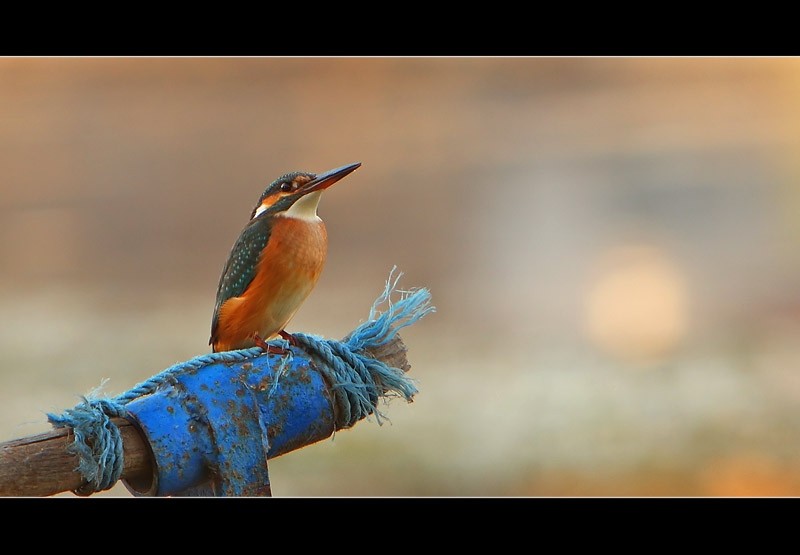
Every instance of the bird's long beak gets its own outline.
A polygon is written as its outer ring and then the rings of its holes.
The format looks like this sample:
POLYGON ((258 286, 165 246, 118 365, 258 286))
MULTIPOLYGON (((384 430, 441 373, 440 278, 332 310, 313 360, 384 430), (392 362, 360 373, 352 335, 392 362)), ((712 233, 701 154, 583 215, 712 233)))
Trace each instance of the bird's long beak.
POLYGON ((318 175, 313 179, 305 184, 302 188, 302 192, 304 195, 311 192, 324 190, 351 173, 361 166, 360 162, 340 167, 318 175))

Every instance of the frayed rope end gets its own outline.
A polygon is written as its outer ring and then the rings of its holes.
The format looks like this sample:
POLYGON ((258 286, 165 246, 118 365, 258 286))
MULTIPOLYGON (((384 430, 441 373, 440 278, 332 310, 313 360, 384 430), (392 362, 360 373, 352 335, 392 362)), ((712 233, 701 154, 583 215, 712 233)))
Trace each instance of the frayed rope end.
POLYGON ((406 290, 398 289, 398 283, 403 274, 399 271, 395 277, 396 265, 391 271, 383 292, 377 298, 370 309, 368 321, 358 327, 348 338, 348 347, 354 350, 358 350, 368 347, 376 347, 384 344, 391 340, 399 330, 414 323, 427 314, 435 311, 435 307, 431 305, 431 294, 427 288, 423 288, 406 290), (399 293, 401 297, 399 301, 393 302, 391 297, 394 292, 399 293), (383 305, 387 305, 384 313, 380 310, 383 305))

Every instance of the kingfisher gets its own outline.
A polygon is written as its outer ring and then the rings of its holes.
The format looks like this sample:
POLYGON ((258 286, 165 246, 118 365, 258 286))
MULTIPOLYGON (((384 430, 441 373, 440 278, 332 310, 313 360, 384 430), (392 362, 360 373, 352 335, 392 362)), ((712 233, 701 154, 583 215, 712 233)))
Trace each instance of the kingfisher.
POLYGON ((284 328, 311 292, 320 277, 326 257, 327 245, 327 231, 316 211, 323 191, 361 166, 360 162, 343 166, 321 174, 302 172, 287 173, 274 181, 263 192, 251 213, 250 219, 234 244, 220 277, 211 327, 210 343, 213 353, 259 346, 270 352, 282 352, 282 349, 267 345, 266 341, 279 336, 292 342, 292 337, 284 328))

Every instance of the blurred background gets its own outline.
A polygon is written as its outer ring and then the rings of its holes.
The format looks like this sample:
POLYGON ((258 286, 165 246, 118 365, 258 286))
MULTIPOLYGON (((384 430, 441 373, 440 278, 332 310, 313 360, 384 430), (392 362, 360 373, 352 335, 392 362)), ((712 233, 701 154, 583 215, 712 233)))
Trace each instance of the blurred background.
MULTIPOLYGON (((797 496, 800 487, 800 58, 0 58, 0 442, 49 430, 45 414, 70 408, 107 378, 103 391, 113 396, 176 363, 205 353, 220 269, 260 193, 277 175, 296 170, 319 172, 360 160, 364 166, 324 194, 320 210, 329 232, 328 262, 319 284, 288 328, 340 339, 363 321, 394 265, 404 273, 400 286, 430 288, 437 311, 401 333, 420 392, 412 405, 396 399, 381 409, 390 422, 365 421, 326 440, 269 462, 274 496, 797 496)), ((121 484, 103 495, 129 496, 121 484)))

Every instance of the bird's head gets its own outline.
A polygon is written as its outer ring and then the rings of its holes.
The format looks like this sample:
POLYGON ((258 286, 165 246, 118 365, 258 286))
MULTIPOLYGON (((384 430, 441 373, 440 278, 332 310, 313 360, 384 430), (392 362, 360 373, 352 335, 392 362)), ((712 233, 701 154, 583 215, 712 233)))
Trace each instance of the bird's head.
POLYGON ((294 172, 283 175, 277 179, 265 189, 251 213, 251 220, 261 217, 278 216, 287 216, 305 219, 317 219, 316 211, 322 191, 329 187, 360 167, 361 163, 355 163, 331 170, 321 174, 316 174, 305 172, 294 172))

